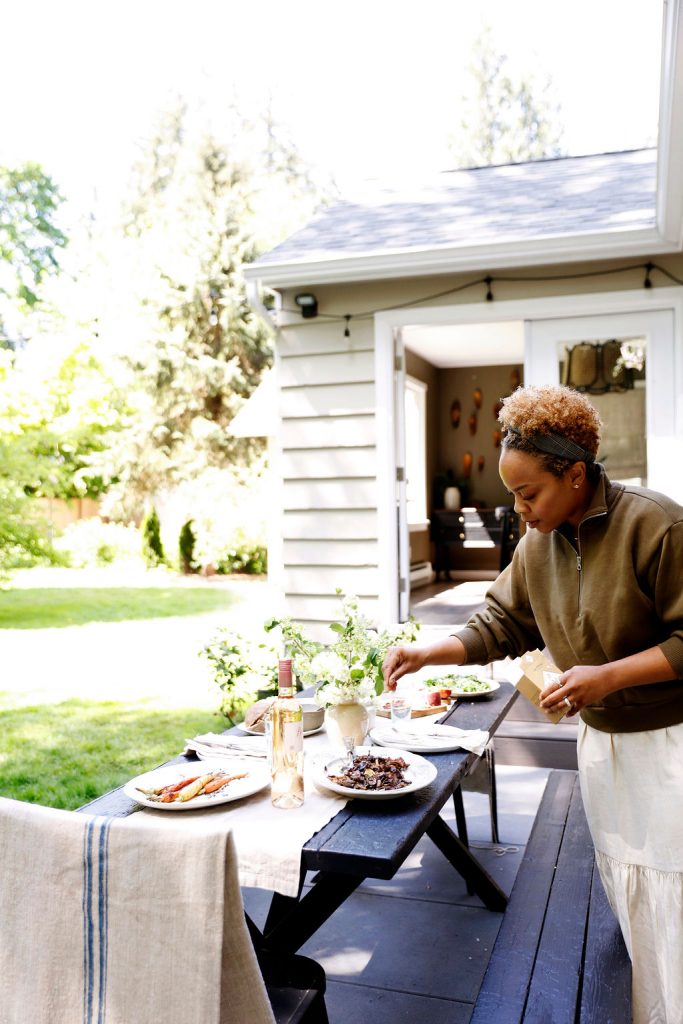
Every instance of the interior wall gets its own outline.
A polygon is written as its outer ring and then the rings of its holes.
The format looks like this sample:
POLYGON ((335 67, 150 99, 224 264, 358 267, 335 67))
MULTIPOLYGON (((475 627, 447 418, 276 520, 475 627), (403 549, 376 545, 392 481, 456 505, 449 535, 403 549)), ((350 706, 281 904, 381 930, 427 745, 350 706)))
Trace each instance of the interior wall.
POLYGON ((426 463, 427 487, 427 510, 432 508, 432 481, 437 473, 440 459, 439 444, 440 418, 440 392, 442 371, 410 350, 406 350, 405 356, 406 374, 419 380, 427 385, 426 463))
POLYGON ((442 473, 451 470, 458 481, 465 479, 465 461, 467 452, 471 457, 471 472, 468 480, 469 494, 463 494, 463 501, 489 507, 511 503, 498 474, 499 447, 495 444, 500 432, 496 407, 497 403, 523 381, 523 365, 503 365, 446 369, 439 370, 440 388, 438 437, 438 472, 442 473), (456 427, 452 426, 451 407, 456 399, 460 404, 460 422, 456 427), (475 391, 481 391, 481 408, 476 408, 475 391))

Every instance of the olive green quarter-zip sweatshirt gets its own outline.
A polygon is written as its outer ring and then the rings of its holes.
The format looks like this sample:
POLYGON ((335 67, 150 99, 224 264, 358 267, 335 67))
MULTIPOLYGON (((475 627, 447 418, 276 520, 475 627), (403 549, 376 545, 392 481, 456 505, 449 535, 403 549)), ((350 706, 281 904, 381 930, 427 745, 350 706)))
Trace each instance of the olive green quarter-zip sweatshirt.
POLYGON ((564 672, 575 665, 602 665, 659 645, 676 674, 677 680, 621 689, 579 712, 586 724, 606 732, 632 732, 666 727, 683 722, 683 509, 668 497, 646 489, 610 482, 603 471, 590 506, 579 524, 577 547, 567 524, 548 535, 529 530, 519 543, 512 561, 486 593, 487 609, 473 616, 456 636, 465 644, 468 662, 482 664, 505 657, 518 657, 529 650, 546 647, 552 659, 564 672))

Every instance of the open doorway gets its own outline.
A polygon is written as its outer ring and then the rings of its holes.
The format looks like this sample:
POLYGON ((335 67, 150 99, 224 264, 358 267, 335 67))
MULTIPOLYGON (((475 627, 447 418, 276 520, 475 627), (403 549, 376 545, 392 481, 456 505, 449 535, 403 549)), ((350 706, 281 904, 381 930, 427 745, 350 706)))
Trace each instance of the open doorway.
POLYGON ((524 346, 524 325, 522 321, 449 325, 412 325, 402 330, 406 372, 405 395, 405 460, 408 499, 406 508, 410 551, 410 608, 418 620, 435 624, 465 621, 473 609, 481 604, 487 585, 499 574, 504 523, 500 514, 510 501, 496 471, 501 437, 497 420, 500 400, 523 382, 524 346), (422 490, 422 501, 415 497, 422 490))
MULTIPOLYGON (((500 400, 524 382, 525 326, 520 320, 502 323, 447 326, 411 326, 403 330, 406 372, 405 396, 407 505, 410 557, 410 609, 421 622, 458 624, 483 602, 485 591, 505 563, 501 556, 502 541, 514 548, 519 532, 510 533, 510 519, 503 519, 510 500, 498 476, 497 466, 501 436, 497 419, 500 400), (446 490, 454 487, 458 499, 449 512, 446 490)), ((548 383, 564 382, 588 394, 604 422, 600 456, 612 480, 647 485, 647 336, 623 335, 606 339, 557 337, 550 343, 557 363, 548 383)))

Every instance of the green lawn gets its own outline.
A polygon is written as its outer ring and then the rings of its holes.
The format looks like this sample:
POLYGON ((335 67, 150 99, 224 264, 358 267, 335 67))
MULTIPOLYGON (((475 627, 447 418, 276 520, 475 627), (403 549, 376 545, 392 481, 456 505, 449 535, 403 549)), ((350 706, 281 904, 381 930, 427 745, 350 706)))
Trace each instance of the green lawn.
POLYGON ((143 701, 128 704, 112 702, 93 702, 72 699, 59 704, 16 708, 0 711, 0 796, 72 810, 181 752, 186 738, 208 731, 220 731, 227 726, 226 720, 218 714, 192 709, 158 709, 143 701))
POLYGON ((92 622, 115 622, 166 617, 197 615, 227 608, 235 601, 233 594, 223 587, 176 586, 146 587, 119 586, 110 588, 102 587, 69 587, 13 588, 0 591, 0 628, 29 629, 82 625, 92 622))
MULTIPOLYGON (((65 690, 59 702, 23 704, 21 689, 12 692, 13 673, 5 667, 0 684, 6 692, 0 692, 0 795, 71 810, 126 782, 130 778, 179 754, 186 738, 208 731, 222 731, 229 723, 220 714, 204 707, 178 708, 141 690, 138 698, 103 692, 82 698, 65 690)), ((25 648, 28 657, 33 644, 50 647, 52 634, 28 631, 97 623, 121 623, 121 641, 125 650, 126 622, 200 615, 234 607, 261 592, 250 587, 174 577, 170 574, 64 570, 28 570, 17 574, 5 589, 0 589, 0 629, 26 630, 25 648)), ((131 673, 136 671, 135 652, 131 647, 131 673)), ((84 641, 74 637, 74 656, 84 641)), ((60 658, 64 648, 56 645, 60 658)), ((170 620, 167 629, 177 629, 170 620)), ((112 638, 119 633, 114 624, 112 638)))

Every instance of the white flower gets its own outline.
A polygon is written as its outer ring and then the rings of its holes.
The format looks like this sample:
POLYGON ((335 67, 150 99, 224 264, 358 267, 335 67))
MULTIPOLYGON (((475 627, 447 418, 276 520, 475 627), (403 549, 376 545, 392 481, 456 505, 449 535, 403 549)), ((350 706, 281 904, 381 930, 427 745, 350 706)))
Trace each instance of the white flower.
POLYGON ((316 680, 347 682, 349 678, 349 667, 341 657, 333 650, 325 650, 316 655, 312 660, 310 664, 310 672, 315 676, 316 680))
POLYGON ((366 677, 361 680, 350 680, 345 681, 335 680, 324 682, 318 687, 315 697, 318 704, 322 707, 327 707, 338 704, 351 702, 369 704, 373 702, 375 695, 375 690, 373 680, 366 677))

